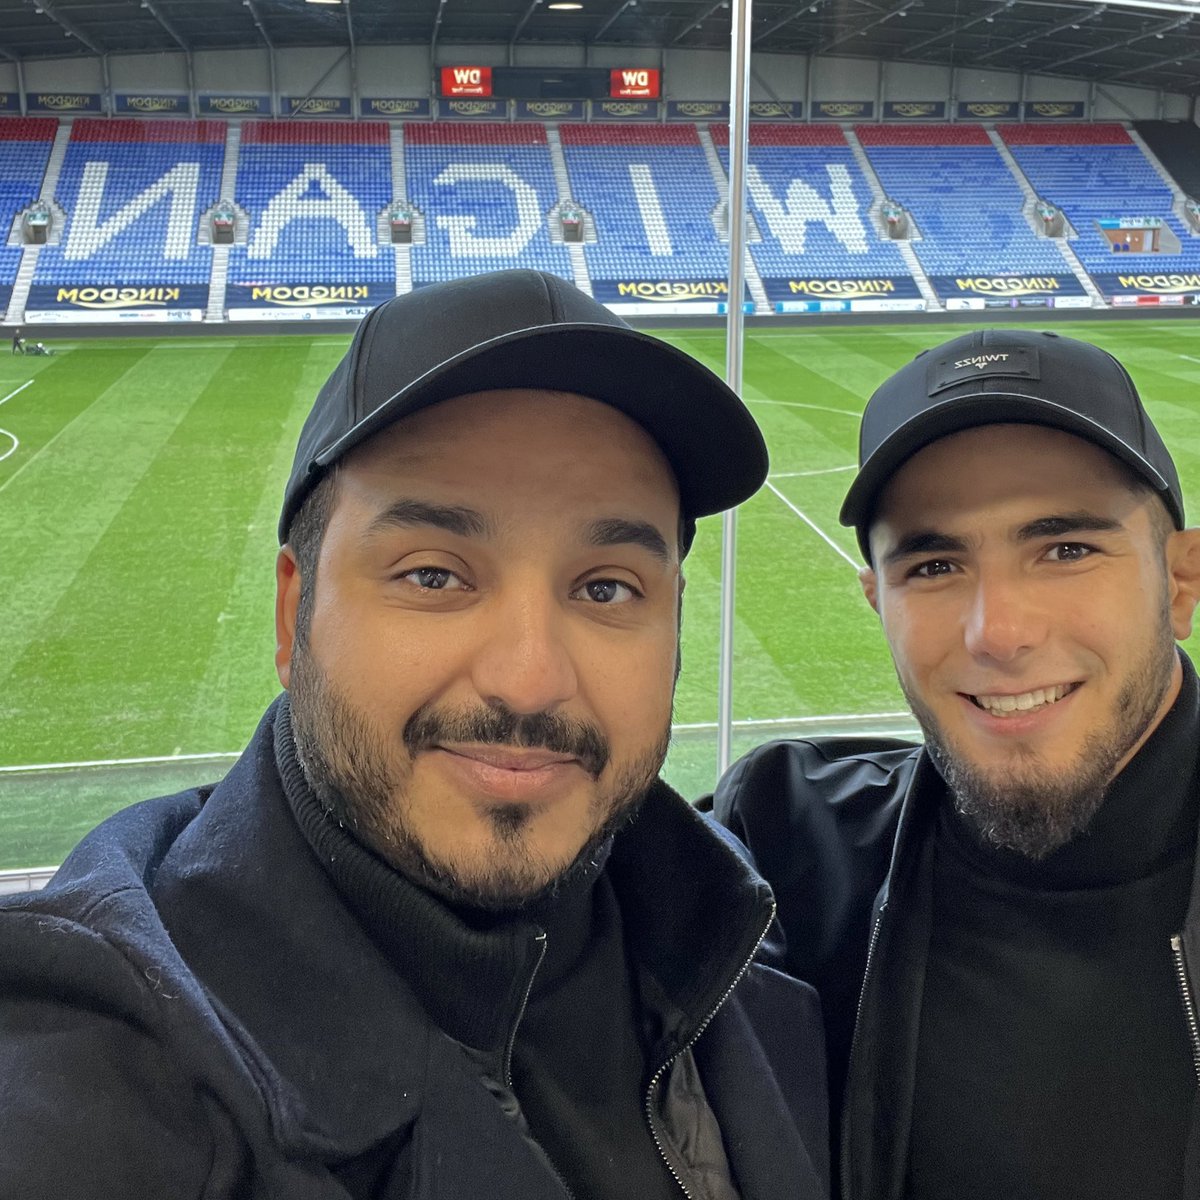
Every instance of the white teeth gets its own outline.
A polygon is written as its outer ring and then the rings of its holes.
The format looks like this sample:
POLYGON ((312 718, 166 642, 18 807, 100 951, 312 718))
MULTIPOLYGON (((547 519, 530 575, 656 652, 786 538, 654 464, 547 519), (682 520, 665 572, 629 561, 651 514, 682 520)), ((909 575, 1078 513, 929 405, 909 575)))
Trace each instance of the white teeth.
POLYGON ((1071 685, 1059 685, 1050 688, 1039 689, 1016 695, 977 695, 973 698, 977 704, 993 715, 1004 717, 1015 712, 1030 712, 1054 703, 1060 700, 1072 690, 1071 685))

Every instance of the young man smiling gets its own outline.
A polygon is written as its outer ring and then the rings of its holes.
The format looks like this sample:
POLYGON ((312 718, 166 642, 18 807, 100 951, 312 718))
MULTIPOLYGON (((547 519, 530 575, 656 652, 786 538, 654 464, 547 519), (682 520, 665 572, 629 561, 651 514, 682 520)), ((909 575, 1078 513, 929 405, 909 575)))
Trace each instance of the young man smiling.
POLYGON ((920 356, 877 389, 862 418, 859 471, 841 512, 864 552, 863 592, 881 620, 903 691, 926 736, 924 748, 871 738, 774 743, 738 763, 715 794, 716 813, 744 838, 779 897, 788 969, 822 994, 840 1140, 841 1188, 850 1200, 1169 1200, 1200 1195, 1200 1034, 1196 1006, 1200 950, 1200 887, 1195 880, 1200 788, 1200 686, 1176 639, 1187 638, 1200 591, 1200 531, 1186 530, 1177 471, 1122 365, 1098 348, 1052 334, 999 330, 965 335, 920 356))
POLYGON ((560 279, 531 272, 506 272, 423 289, 380 306, 366 320, 308 416, 285 493, 277 564, 276 665, 287 692, 270 707, 242 760, 219 785, 126 809, 85 839, 44 892, 0 905, 0 1195, 74 1198, 565 1200, 569 1197, 821 1200, 827 1171, 823 1051, 812 990, 754 962, 775 910, 769 891, 727 841, 657 778, 667 748, 679 639, 680 566, 700 517, 749 497, 765 478, 766 451, 751 416, 718 378, 682 353, 629 327, 560 279))

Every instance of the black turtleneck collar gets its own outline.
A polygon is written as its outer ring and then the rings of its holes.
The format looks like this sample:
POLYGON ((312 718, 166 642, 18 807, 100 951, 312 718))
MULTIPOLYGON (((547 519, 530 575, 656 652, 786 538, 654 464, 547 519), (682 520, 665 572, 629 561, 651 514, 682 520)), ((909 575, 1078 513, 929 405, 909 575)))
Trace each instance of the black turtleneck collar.
POLYGON ((295 750, 288 696, 282 697, 275 726, 275 755, 288 803, 304 837, 372 938, 411 986, 428 1013, 446 1033, 475 1050, 494 1053, 503 1049, 529 980, 536 969, 538 991, 569 971, 586 948, 591 929, 594 885, 603 872, 608 845, 564 887, 520 910, 500 913, 450 905, 390 866, 356 840, 323 806, 309 787, 295 750), (449 981, 461 981, 461 986, 447 986, 449 981))
POLYGON ((1182 685, 1175 701, 1146 742, 1109 787, 1103 803, 1087 829, 1040 861, 985 843, 971 822, 957 813, 949 802, 941 806, 940 826, 951 842, 976 868, 1019 885, 1050 890, 1113 886, 1145 878, 1182 856, 1194 853, 1197 835, 1198 805, 1197 780, 1200 750, 1195 731, 1200 727, 1200 687, 1195 670, 1187 656, 1181 653, 1182 685))

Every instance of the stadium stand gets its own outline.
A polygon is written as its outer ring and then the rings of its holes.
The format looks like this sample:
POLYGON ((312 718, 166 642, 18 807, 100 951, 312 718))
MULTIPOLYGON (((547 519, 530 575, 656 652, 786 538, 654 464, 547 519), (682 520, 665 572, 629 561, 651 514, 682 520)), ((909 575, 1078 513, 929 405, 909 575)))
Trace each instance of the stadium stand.
POLYGON ((22 248, 4 244, 18 214, 40 195, 40 189, 58 123, 56 118, 0 118, 0 235, 0 300, 0 316, 2 316, 21 260, 22 248))
POLYGON ((999 132, 1034 189, 1064 212, 1079 236, 1070 243, 1083 265, 1104 293, 1111 295, 1119 272, 1194 272, 1200 270, 1200 243, 1172 213, 1173 192, 1122 125, 1113 123, 1061 125, 1022 124, 998 126, 999 132), (1141 217, 1157 218, 1179 246, 1177 252, 1163 253, 1114 250, 1101 225, 1141 217))
MULTIPOLYGON (((206 301, 211 268, 211 249, 196 244, 200 213, 217 198, 226 128, 221 121, 105 119, 82 118, 74 122, 56 192, 56 199, 68 215, 61 245, 44 247, 39 256, 27 307, 56 307, 59 288, 74 287, 111 293, 116 288, 138 288, 146 303, 168 308, 202 308, 206 301)), ((120 308, 128 299, 97 297, 96 305, 120 308)))
POLYGON ((1036 236, 1021 212, 1026 199, 1017 180, 981 125, 860 125, 854 130, 885 191, 909 212, 921 237, 912 246, 940 296, 956 295, 956 277, 1017 276, 1054 281, 1046 290, 1083 294, 1054 241, 1036 236))
POLYGON ((228 308, 267 308, 299 302, 309 306, 328 302, 339 306, 377 304, 395 293, 395 260, 389 246, 380 245, 377 217, 391 201, 391 164, 388 127, 382 123, 290 119, 285 121, 252 121, 243 126, 234 201, 250 215, 247 244, 232 247, 226 295, 228 308))
MULTIPOLYGON (((882 295, 917 296, 916 286, 896 244, 881 236, 870 221, 871 190, 840 127, 833 125, 796 126, 764 124, 750 126, 746 191, 763 240, 750 249, 771 301, 795 299, 797 295, 825 295, 830 284, 882 288, 882 295)), ((710 131, 728 173, 728 126, 713 125, 710 131)))
POLYGON ((681 299, 694 284, 696 299, 713 299, 715 286, 724 287, 728 253, 718 238, 712 217, 721 200, 695 127, 689 124, 661 126, 625 126, 601 123, 561 125, 559 131, 574 196, 594 217, 598 241, 584 249, 594 294, 603 301, 617 301, 643 294, 653 300, 655 286, 662 287, 664 298, 681 299), (668 295, 672 284, 678 286, 683 295, 668 295))
POLYGON ((424 216, 425 242, 412 247, 413 286, 499 269, 519 267, 543 270, 572 279, 569 253, 550 239, 547 215, 559 198, 544 125, 533 123, 497 124, 446 122, 405 124, 404 133, 408 198, 424 216))

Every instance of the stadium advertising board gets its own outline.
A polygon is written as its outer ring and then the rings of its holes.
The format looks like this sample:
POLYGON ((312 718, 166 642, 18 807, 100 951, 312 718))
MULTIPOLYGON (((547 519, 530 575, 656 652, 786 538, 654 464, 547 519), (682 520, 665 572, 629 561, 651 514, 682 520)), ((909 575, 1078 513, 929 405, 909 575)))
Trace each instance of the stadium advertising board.
POLYGON ((660 71, 656 68, 617 68, 610 71, 610 97, 614 99, 658 99, 661 94, 661 82, 660 71))
POLYGON ((875 102, 870 100, 861 101, 822 101, 814 102, 811 115, 813 120, 835 120, 840 121, 872 119, 874 115, 875 102))
POLYGON ((1082 286, 1072 274, 1057 275, 989 275, 969 276, 935 275, 929 279, 941 299, 972 297, 1003 300, 1002 307, 1012 307, 1011 301, 1026 297, 1085 296, 1082 286))
POLYGON ((584 121, 586 117, 584 100, 521 100, 516 102, 516 120, 553 121, 584 121))
MULTIPOLYGON (((919 298, 920 292, 911 276, 891 277, 785 277, 763 278, 763 283, 768 299, 774 302, 835 301, 905 299, 919 298)), ((811 311, 802 307, 793 311, 811 311)))
POLYGON ((226 287, 227 316, 231 320, 269 320, 351 319, 363 316, 372 308, 395 295, 395 285, 390 283, 329 283, 307 284, 247 283, 229 282, 226 287))
POLYGON ((1085 105, 1083 101, 1034 101, 1024 103, 1023 117, 1024 121, 1068 120, 1082 120, 1085 115, 1085 105))
POLYGON ((29 113, 65 113, 76 114, 80 113, 99 114, 103 112, 102 99, 100 94, 87 93, 45 92, 26 93, 26 108, 29 113))
POLYGON ((609 121, 642 120, 658 120, 661 113, 661 104, 657 101, 624 100, 591 101, 591 114, 593 119, 609 121))
POLYGON ((749 106, 751 120, 775 121, 798 120, 803 116, 803 101, 752 101, 749 106))
POLYGON ((271 115, 270 97, 266 95, 236 94, 204 94, 199 97, 199 110, 201 115, 234 116, 261 115, 266 116, 271 115))
POLYGON ((138 94, 119 93, 115 95, 115 112, 119 114, 162 115, 186 116, 190 113, 189 96, 185 93, 138 94))
POLYGON ((668 101, 666 105, 666 120, 729 122, 730 117, 730 105, 728 101, 697 100, 698 101, 668 101))
POLYGON ((1179 272, 1130 271, 1117 273, 1092 273, 1092 278, 1103 294, 1112 298, 1115 304, 1121 297, 1156 296, 1173 296, 1186 297, 1200 294, 1200 273, 1179 272))
POLYGON ((20 94, 17 92, 0 92, 0 114, 11 115, 20 115, 20 94))
POLYGON ((507 120, 509 101, 499 99, 440 99, 437 106, 437 114, 439 118, 476 120, 507 120))
POLYGON ((1014 121, 1018 119, 1019 105, 1017 101, 959 101, 957 108, 957 115, 960 120, 995 120, 1014 121))
POLYGON ((489 97, 493 95, 492 72, 491 67, 481 66, 447 66, 440 69, 440 94, 445 97, 489 97))
POLYGON ((360 98, 359 107, 361 117, 400 118, 429 118, 432 114, 431 101, 427 98, 381 97, 360 98))
POLYGON ((946 117, 946 101, 886 101, 883 105, 883 119, 910 121, 929 120, 944 121, 946 117))
POLYGON ((284 96, 282 100, 284 113, 288 115, 300 115, 312 117, 349 117, 353 114, 350 97, 324 96, 310 96, 300 97, 284 96))
POLYGON ((666 278, 640 278, 631 277, 623 279, 592 280, 595 298, 619 313, 630 315, 643 314, 716 314, 728 298, 728 282, 724 279, 681 280, 666 278))
POLYGON ((31 323, 158 321, 200 321, 207 305, 209 289, 208 284, 191 284, 85 285, 73 284, 35 284, 30 287, 24 319, 31 323))

